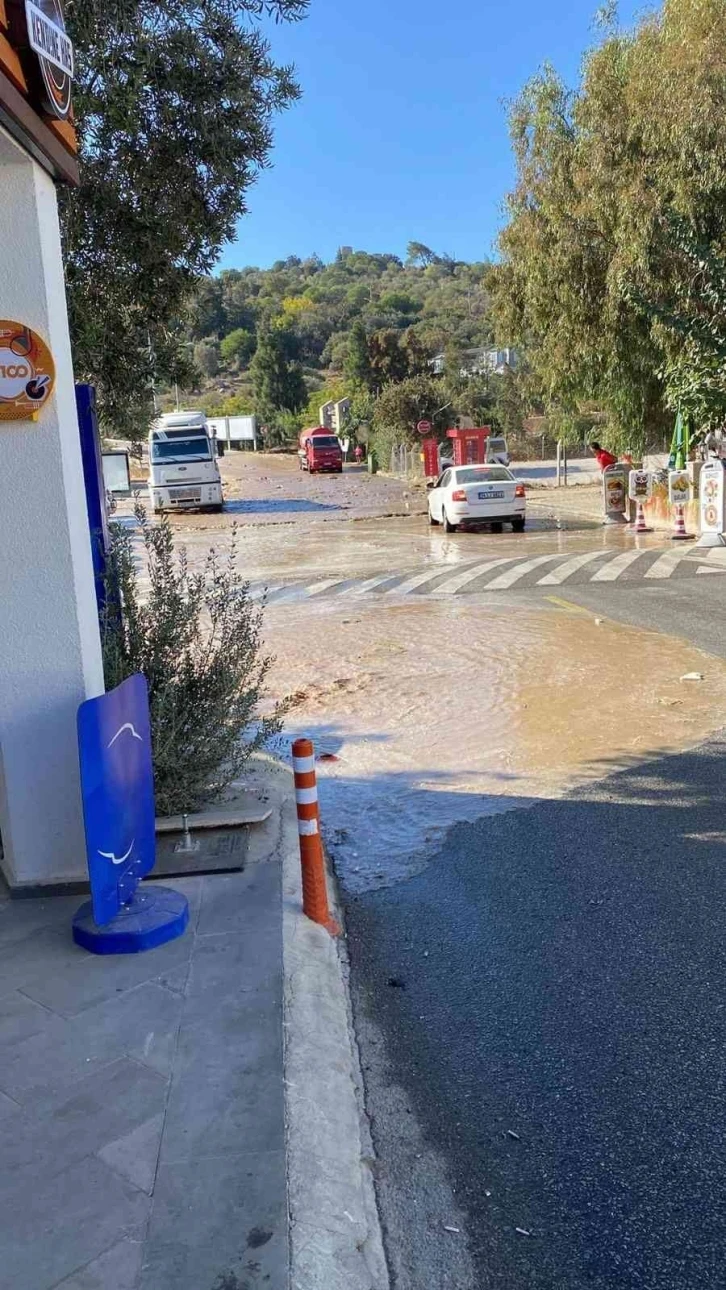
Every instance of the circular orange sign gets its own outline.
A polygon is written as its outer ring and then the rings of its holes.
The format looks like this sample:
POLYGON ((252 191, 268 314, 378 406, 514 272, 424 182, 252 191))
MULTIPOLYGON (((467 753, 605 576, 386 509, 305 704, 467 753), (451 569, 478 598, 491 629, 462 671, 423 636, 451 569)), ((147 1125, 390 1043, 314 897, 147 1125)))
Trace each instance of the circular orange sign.
POLYGON ((0 319, 0 421, 9 421, 34 419, 50 397, 55 383, 55 370, 52 356, 45 342, 34 332, 22 323, 0 319))

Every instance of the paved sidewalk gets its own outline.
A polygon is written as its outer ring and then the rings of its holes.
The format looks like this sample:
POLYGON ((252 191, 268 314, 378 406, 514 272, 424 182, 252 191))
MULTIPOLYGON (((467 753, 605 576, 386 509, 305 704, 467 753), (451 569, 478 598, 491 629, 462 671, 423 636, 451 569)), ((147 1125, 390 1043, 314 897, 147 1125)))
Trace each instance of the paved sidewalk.
POLYGON ((244 778, 270 809, 270 820, 252 833, 244 872, 166 881, 189 896, 190 929, 172 944, 135 956, 95 957, 73 946, 69 927, 80 897, 12 901, 0 899, 0 1290, 387 1290, 388 1280, 374 1195, 372 1148, 362 1103, 357 1051, 349 1018, 344 947, 302 915, 296 814, 291 773, 282 763, 262 755, 244 778))
POLYGON ((236 874, 174 881, 189 897, 192 917, 188 934, 166 947, 133 957, 97 958, 73 947, 68 927, 79 898, 4 902, 0 907, 0 1249, 1 1290, 184 1290, 281 1290, 289 1284, 282 1048, 282 931, 281 866, 279 853, 236 874))

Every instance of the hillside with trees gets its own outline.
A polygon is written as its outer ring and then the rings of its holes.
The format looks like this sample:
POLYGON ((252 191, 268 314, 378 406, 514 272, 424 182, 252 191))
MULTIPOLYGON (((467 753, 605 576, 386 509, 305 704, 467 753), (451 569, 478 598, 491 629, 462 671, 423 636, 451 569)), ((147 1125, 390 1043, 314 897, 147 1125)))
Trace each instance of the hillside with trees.
POLYGON ((304 423, 317 422, 319 405, 329 399, 351 399, 350 428, 369 427, 379 438, 410 439, 417 420, 426 417, 445 428, 457 414, 488 418, 498 425, 521 417, 512 374, 469 372, 476 354, 494 343, 490 299, 490 263, 465 263, 436 253, 419 242, 410 242, 406 259, 343 248, 332 263, 291 257, 266 269, 229 270, 200 279, 187 316, 187 345, 198 375, 195 387, 184 391, 184 401, 202 406, 213 415, 255 412, 267 429, 267 442, 290 440, 304 423))

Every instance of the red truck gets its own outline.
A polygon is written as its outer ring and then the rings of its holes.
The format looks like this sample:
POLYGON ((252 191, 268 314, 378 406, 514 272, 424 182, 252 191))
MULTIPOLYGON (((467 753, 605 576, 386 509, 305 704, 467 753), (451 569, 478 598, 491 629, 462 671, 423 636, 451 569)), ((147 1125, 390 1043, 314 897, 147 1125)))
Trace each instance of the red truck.
POLYGON ((311 473, 320 472, 343 473, 343 453, 338 438, 325 427, 319 426, 301 431, 298 455, 300 468, 311 473))

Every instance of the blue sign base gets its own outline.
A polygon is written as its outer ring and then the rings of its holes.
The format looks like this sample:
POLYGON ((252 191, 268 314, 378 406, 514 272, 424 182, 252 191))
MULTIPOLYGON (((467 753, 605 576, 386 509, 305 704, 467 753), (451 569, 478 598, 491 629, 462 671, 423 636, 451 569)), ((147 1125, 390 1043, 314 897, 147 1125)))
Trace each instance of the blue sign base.
POLYGON ((157 947, 182 935, 188 925, 189 917, 188 901, 184 895, 168 887, 153 885, 137 887, 131 901, 121 906, 119 913, 109 922, 100 927, 94 920, 92 902, 88 901, 81 906, 74 917, 72 930, 75 943, 93 953, 100 955, 137 953, 157 947))

